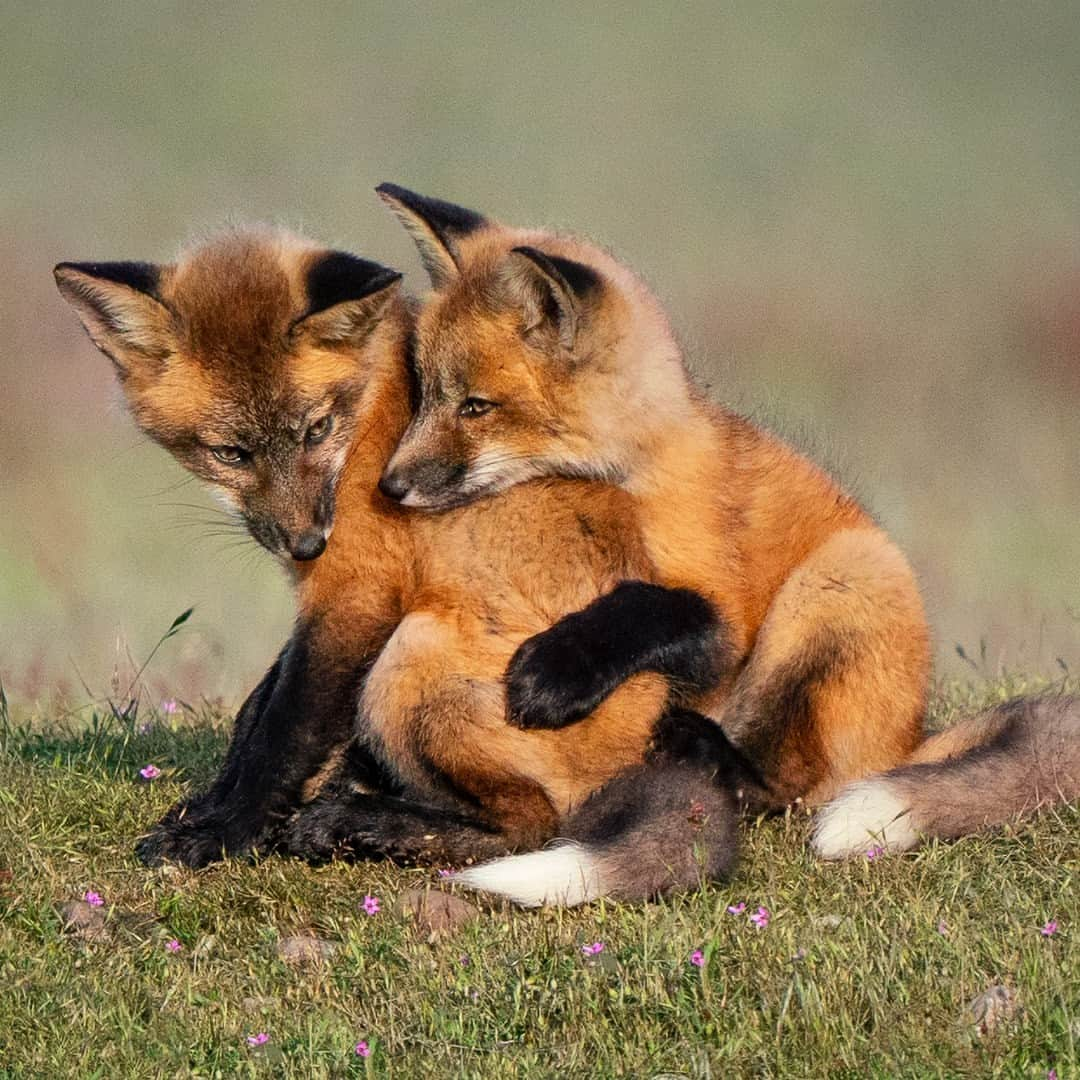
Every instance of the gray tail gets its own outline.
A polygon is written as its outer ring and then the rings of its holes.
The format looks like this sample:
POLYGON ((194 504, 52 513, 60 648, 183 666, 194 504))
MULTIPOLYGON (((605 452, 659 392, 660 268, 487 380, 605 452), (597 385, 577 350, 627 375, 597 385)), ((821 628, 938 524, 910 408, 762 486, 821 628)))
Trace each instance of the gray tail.
POLYGON ((540 851, 499 859, 456 874, 453 880, 477 891, 503 896, 522 906, 572 906, 604 897, 625 901, 640 901, 680 890, 697 888, 704 880, 721 880, 728 875, 736 860, 738 807, 734 791, 718 779, 714 768, 669 761, 648 763, 621 774, 587 800, 563 825, 565 840, 540 851))
POLYGON ((1016 699, 981 713, 927 739, 904 766, 848 786, 818 816, 811 845, 823 858, 838 859, 862 852, 875 845, 898 850, 912 848, 924 837, 955 838, 1080 798, 1080 697, 1049 694, 1016 699))

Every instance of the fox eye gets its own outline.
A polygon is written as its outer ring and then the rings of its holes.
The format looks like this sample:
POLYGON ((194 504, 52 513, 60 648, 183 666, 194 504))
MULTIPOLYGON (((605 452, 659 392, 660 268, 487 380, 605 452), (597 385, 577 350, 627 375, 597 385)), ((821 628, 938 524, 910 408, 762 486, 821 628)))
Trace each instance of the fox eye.
POLYGON ((497 403, 478 397, 468 397, 460 407, 458 411, 460 417, 470 418, 477 417, 485 414, 497 407, 497 403))
POLYGON ((333 418, 331 414, 327 414, 310 425, 305 435, 305 443, 309 446, 313 446, 318 444, 325 440, 332 430, 333 424, 333 418))
POLYGON ((225 446, 212 446, 209 448, 214 457, 225 464, 234 466, 246 463, 251 457, 250 452, 240 447, 224 445, 225 446))

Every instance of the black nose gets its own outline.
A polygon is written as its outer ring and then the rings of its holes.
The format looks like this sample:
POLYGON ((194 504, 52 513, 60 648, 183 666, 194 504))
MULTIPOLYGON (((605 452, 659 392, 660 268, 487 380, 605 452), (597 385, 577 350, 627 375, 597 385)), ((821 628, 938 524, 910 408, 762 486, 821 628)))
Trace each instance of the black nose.
POLYGON ((411 484, 401 473, 387 472, 382 475, 378 483, 379 491, 385 496, 395 501, 401 501, 410 490, 411 484))
POLYGON ((321 530, 311 530, 301 534, 290 542, 289 550, 293 559, 299 561, 308 561, 316 558, 323 553, 326 547, 326 539, 321 530))

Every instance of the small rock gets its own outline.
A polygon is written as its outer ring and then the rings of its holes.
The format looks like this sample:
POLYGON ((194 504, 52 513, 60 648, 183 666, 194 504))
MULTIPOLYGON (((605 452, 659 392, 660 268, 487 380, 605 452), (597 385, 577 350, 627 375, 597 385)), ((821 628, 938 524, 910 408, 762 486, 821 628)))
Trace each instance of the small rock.
POLYGON ((480 915, 480 909, 467 901, 451 894, 427 888, 415 888, 407 891, 398 899, 397 908, 400 913, 413 919, 416 929, 431 939, 452 932, 480 915))
POLYGON ((828 930, 836 930, 846 921, 846 917, 835 913, 831 913, 814 917, 811 920, 812 925, 828 930))
POLYGON ((1018 996, 1014 991, 1003 985, 994 985, 975 997, 966 1008, 966 1020, 975 1027, 980 1036, 989 1036, 1017 1019, 1022 1009, 1018 996))
POLYGON ((100 938, 106 934, 106 910, 101 907, 95 907, 83 900, 65 901, 57 906, 57 910, 63 923, 64 930, 85 938, 100 938))
POLYGON ((250 996, 242 998, 241 1007, 248 1012, 258 1012, 270 1009, 276 1006, 278 1002, 276 998, 264 996, 250 996))
POLYGON ((336 944, 310 935, 293 935, 280 940, 277 949, 278 957, 287 962, 298 965, 316 965, 330 958, 336 950, 336 944))

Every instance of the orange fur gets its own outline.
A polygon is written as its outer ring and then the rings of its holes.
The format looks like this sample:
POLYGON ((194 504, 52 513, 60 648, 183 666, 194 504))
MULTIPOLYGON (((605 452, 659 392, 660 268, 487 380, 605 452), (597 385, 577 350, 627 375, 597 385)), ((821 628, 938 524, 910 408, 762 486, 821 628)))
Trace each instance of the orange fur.
POLYGON ((390 472, 407 491, 403 504, 434 509, 503 492, 529 477, 571 475, 614 481, 632 500, 634 523, 659 584, 696 589, 718 609, 739 660, 719 690, 692 704, 720 721, 729 737, 763 767, 776 807, 796 799, 822 802, 844 783, 903 761, 920 740, 929 672, 929 637, 918 589, 907 561, 859 505, 832 478, 784 443, 731 412, 709 404, 691 383, 663 311, 642 282, 607 253, 577 238, 486 223, 454 238, 452 260, 440 265, 438 289, 419 315, 416 360, 426 397, 391 461, 390 472), (453 463, 450 482, 429 482, 431 461, 453 463), (475 417, 461 412, 463 399, 492 403, 475 417), (560 269, 580 282, 576 290, 560 269))

